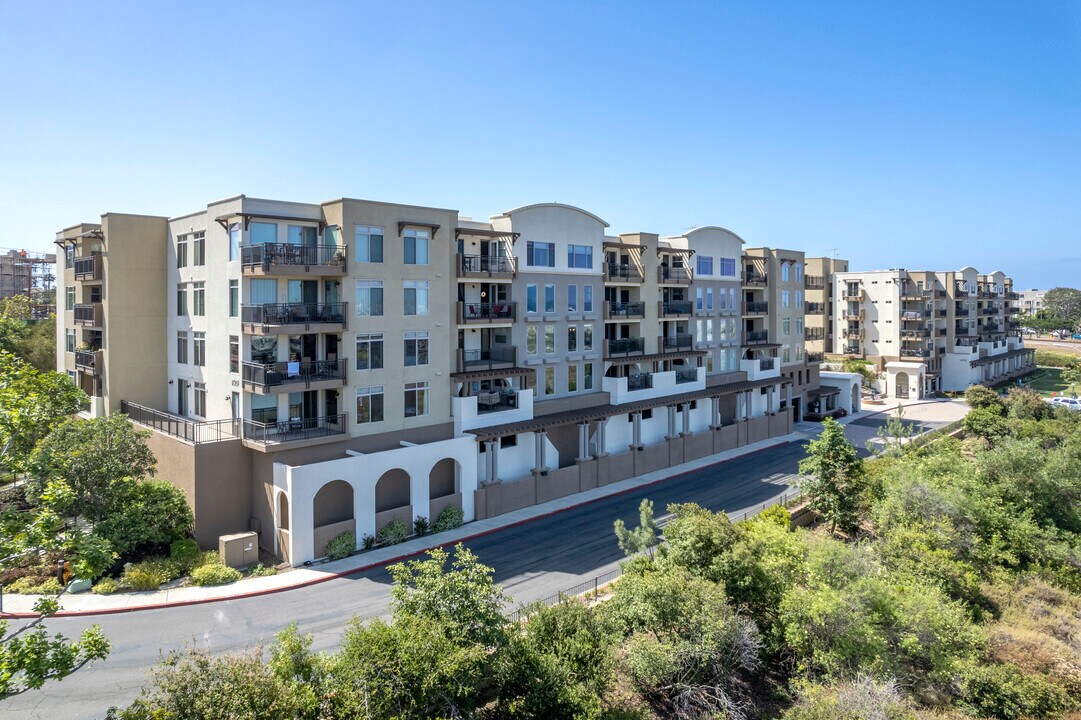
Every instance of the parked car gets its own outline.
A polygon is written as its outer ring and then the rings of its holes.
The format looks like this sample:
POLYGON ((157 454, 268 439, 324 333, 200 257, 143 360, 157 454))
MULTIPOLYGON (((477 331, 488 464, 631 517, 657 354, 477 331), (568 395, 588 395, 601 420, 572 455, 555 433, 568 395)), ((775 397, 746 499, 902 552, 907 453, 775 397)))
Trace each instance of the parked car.
POLYGON ((1081 399, 1059 396, 1050 399, 1049 401, 1052 406, 1059 407, 1064 407, 1074 411, 1081 412, 1081 399))
POLYGON ((1081 340, 1081 333, 1076 333, 1072 335, 1072 338, 1077 340, 1081 340))

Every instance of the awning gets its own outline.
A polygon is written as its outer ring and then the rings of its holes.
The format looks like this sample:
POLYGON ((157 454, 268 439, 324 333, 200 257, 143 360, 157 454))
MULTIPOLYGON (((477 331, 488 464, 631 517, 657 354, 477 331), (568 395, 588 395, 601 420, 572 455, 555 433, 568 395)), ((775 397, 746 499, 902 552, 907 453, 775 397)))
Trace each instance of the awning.
POLYGON ((510 377, 529 377, 534 374, 534 370, 530 368, 514 367, 509 367, 505 368, 500 368, 477 370, 451 373, 450 378, 464 382, 469 382, 510 377))
POLYGON ((455 228, 455 236, 470 236, 494 238, 509 239, 513 242, 517 240, 520 234, 516 232, 462 227, 455 228))
POLYGON ((701 350, 687 350, 685 351, 676 351, 664 353, 658 353, 628 356, 622 357, 605 358, 604 361, 614 365, 624 365, 635 364, 641 362, 647 362, 679 359, 689 357, 703 357, 707 355, 709 351, 701 350))
POLYGON ((1035 350, 1030 348, 1022 348, 995 355, 990 355, 976 359, 970 361, 970 367, 976 367, 991 364, 999 360, 1004 360, 1025 355, 1029 353, 1035 353, 1035 350))
POLYGON ((841 391, 840 388, 833 386, 823 385, 816 389, 809 390, 807 394, 808 399, 816 399, 836 395, 840 395, 841 391))

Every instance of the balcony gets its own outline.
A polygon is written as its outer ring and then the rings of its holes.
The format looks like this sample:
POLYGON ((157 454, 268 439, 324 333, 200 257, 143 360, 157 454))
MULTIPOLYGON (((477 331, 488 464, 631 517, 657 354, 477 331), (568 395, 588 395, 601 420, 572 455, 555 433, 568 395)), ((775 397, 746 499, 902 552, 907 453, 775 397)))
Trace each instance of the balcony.
POLYGON ((96 375, 102 375, 104 370, 103 355, 103 349, 85 351, 77 350, 75 353, 75 365, 77 369, 96 375))
POLYGON ((517 348, 513 346, 494 346, 487 349, 458 349, 458 372, 472 372, 511 368, 515 366, 517 361, 517 348))
POLYGON ((901 291, 901 300, 908 302, 919 302, 927 300, 931 298, 932 294, 931 290, 923 290, 907 287, 901 291))
POLYGON ((934 312, 935 318, 943 318, 947 317, 947 309, 939 309, 934 312))
POLYGON ((473 255, 458 253, 457 258, 457 277, 464 279, 485 279, 512 280, 516 273, 516 265, 513 257, 493 255, 473 255))
POLYGON ((987 306, 979 309, 978 314, 984 316, 994 315, 999 313, 1001 311, 999 309, 992 306, 987 306))
POLYGON ((675 382, 677 385, 687 383, 696 382, 698 378, 697 368, 688 368, 690 369, 677 370, 675 376, 675 382))
POLYGON ((609 402, 613 405, 665 397, 675 394, 705 388, 705 368, 696 368, 684 367, 679 369, 652 373, 638 373, 625 377, 603 377, 601 385, 602 391, 609 393, 609 402))
POLYGON ((864 311, 854 312, 845 311, 841 316, 844 319, 848 321, 862 321, 864 317, 864 311))
POLYGON ((641 283, 645 280, 642 272, 637 265, 616 263, 605 263, 605 281, 616 283, 641 283))
POLYGON ((976 335, 976 329, 965 325, 956 325, 954 329, 954 334, 958 336, 976 335))
POLYGON ((842 337, 846 339, 863 339, 864 335, 864 331, 861 329, 847 329, 842 331, 842 337))
POLYGON ((805 302, 805 314, 810 315, 824 315, 826 308, 825 303, 815 302, 805 302))
POLYGON ((345 276, 347 264, 345 248, 334 245, 298 245, 273 243, 241 247, 242 272, 251 275, 291 275, 308 274, 332 276, 345 276))
POLYGON ((658 283, 663 284, 678 284, 689 285, 692 280, 690 272, 687 268, 681 267, 670 267, 662 265, 658 267, 658 283))
POLYGON ((458 309, 458 323, 471 325, 486 324, 506 324, 513 323, 516 319, 517 302, 488 303, 459 301, 457 305, 458 309))
POLYGON ((652 388, 652 373, 638 373, 627 376, 627 391, 637 391, 652 388))
POLYGON ((278 304, 241 305, 241 318, 243 325, 251 326, 244 329, 251 334, 296 334, 304 332, 339 332, 346 328, 347 303, 287 303, 278 304))
POLYGON ((862 352, 859 345, 848 345, 844 346, 842 351, 844 355, 849 356, 862 356, 862 352))
POLYGON ((768 282, 768 278, 767 274, 753 271, 749 272, 745 271, 743 276, 742 283, 743 287, 762 287, 766 286, 768 282))
POLYGON ((926 329, 905 329, 900 332, 901 337, 904 339, 914 339, 927 338, 931 336, 930 330, 926 329))
POLYGON ((742 344, 746 346, 748 345, 767 344, 769 343, 768 331, 764 330, 758 331, 744 331, 742 338, 742 344))
POLYGON ((243 420, 243 436, 244 444, 259 449, 283 449, 287 447, 301 447, 344 439, 347 435, 348 414, 306 418, 294 418, 283 421, 262 422, 251 420, 243 420))
POLYGON ((931 312, 928 310, 920 312, 916 311, 906 311, 902 312, 901 317, 902 322, 923 323, 927 319, 931 317, 931 312))
POLYGON ((73 265, 75 281, 101 281, 103 274, 103 259, 101 255, 93 255, 86 257, 76 257, 73 265))
POLYGON ((658 315, 661 317, 683 317, 690 316, 694 310, 694 305, 693 301, 673 300, 671 301, 658 301, 658 315))
POLYGON ((625 338, 609 339, 607 343, 607 357, 618 357, 644 353, 644 338, 625 338))
POLYGON ((103 304, 99 302, 88 304, 76 304, 74 307, 74 320, 75 324, 87 326, 99 327, 103 325, 103 304))
POLYGON ((982 329, 986 332, 994 333, 1003 332, 1003 326, 996 322, 985 322, 982 329))
POLYGON ((931 355, 931 350, 927 348, 902 348, 899 356, 904 357, 929 358, 931 355))
POLYGON ((823 340, 825 337, 825 333, 824 328, 805 328, 805 340, 810 341, 814 341, 823 340))
POLYGON ((862 288, 856 287, 846 287, 842 294, 842 299, 846 301, 852 301, 857 302, 862 300, 863 296, 862 288))
POLYGON ((605 301, 605 320, 641 319, 644 315, 645 302, 609 302, 605 301))
POLYGON ((743 305, 742 315, 746 316, 763 315, 768 314, 768 301, 753 301, 749 302, 745 301, 743 305))
POLYGON ((823 277, 817 276, 805 276, 805 288, 812 290, 820 290, 825 289, 825 281, 823 277))
POLYGON ((820 352, 805 352, 805 359, 808 364, 809 363, 822 362, 824 359, 824 353, 820 352))
POLYGON ((675 334, 677 335, 664 336, 660 338, 658 344, 661 352, 675 352, 687 350, 692 350, 694 347, 694 340, 692 334, 675 334))
POLYGON ((1013 301, 1019 300, 1019 296, 1017 292, 1008 291, 1004 294, 1007 300, 1015 300, 1013 301))
POLYGON ((482 391, 477 394, 477 414, 483 414, 513 410, 517 410, 519 406, 518 399, 518 391, 513 389, 505 389, 496 391, 482 391))
POLYGON ((333 389, 344 385, 346 364, 342 359, 320 361, 259 363, 246 362, 242 363, 242 377, 244 385, 254 392, 261 394, 306 390, 333 389))

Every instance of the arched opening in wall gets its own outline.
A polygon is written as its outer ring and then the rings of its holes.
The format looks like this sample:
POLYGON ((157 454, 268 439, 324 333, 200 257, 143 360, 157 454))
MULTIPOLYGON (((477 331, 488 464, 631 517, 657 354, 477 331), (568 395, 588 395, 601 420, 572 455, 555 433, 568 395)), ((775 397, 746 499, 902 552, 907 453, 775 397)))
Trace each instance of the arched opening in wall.
POLYGON ((429 504, 430 519, 433 525, 443 510, 450 505, 461 507, 462 503, 461 490, 461 465, 454 458, 444 458, 434 465, 429 475, 429 504))
POLYGON ((853 383, 851 386, 851 403, 850 412, 855 413, 859 411, 860 407, 860 399, 861 383, 853 383))
POLYGON ((278 496, 278 529, 289 531, 289 502, 287 494, 284 492, 280 492, 278 496))
POLYGON ((324 556, 326 544, 335 537, 345 532, 355 532, 356 528, 354 516, 354 488, 345 480, 333 480, 320 488, 313 500, 313 550, 317 557, 324 556))
POLYGON ((909 382, 909 377, 907 373, 903 372, 898 372, 895 377, 895 396, 898 398, 908 398, 910 393, 909 382))
POLYGON ((393 520, 398 519, 405 523, 411 530, 413 521, 411 503, 410 475, 402 468, 394 468, 382 474, 376 484, 375 491, 375 503, 376 525, 377 531, 393 520))
POLYGON ((290 543, 289 499, 286 492, 280 491, 277 498, 277 512, 278 516, 275 536, 277 552, 278 556, 286 562, 291 562, 290 553, 291 541, 290 543))

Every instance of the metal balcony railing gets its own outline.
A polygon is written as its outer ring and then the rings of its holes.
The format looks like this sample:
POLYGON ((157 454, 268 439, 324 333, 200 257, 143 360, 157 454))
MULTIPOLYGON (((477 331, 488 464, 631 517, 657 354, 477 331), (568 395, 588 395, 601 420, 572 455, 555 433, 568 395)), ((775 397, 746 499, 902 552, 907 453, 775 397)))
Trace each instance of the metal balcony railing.
POLYGON ((698 381, 697 369, 691 368, 692 369, 676 370, 675 380, 676 384, 681 384, 698 381))
POLYGON ((518 392, 510 388, 496 392, 482 392, 477 395, 477 410, 478 414, 504 411, 518 408, 518 392))
POLYGON ((80 281, 99 280, 102 278, 102 255, 92 255, 85 257, 79 257, 75 258, 73 265, 75 279, 80 281))
POLYGON ((930 349, 924 348, 902 348, 900 352, 900 356, 905 357, 914 357, 925 358, 930 357, 931 353, 930 349))
POLYGON ((516 346, 495 346, 487 349, 470 349, 461 351, 462 362, 461 366, 463 371, 471 371, 490 370, 497 367, 512 366, 516 363, 516 346))
POLYGON ((241 247, 241 261, 243 269, 251 269, 260 267, 265 271, 274 266, 324 267, 344 270, 346 266, 346 248, 335 245, 298 245, 278 243, 268 243, 241 247))
POLYGON ((462 322, 484 322, 515 321, 517 302, 482 303, 484 302, 459 302, 460 315, 462 322))
POLYGON ((693 348, 693 336, 689 334, 675 334, 677 335, 666 336, 662 338, 661 346, 663 351, 685 350, 693 348))
POLYGON ((768 278, 767 274, 763 273, 744 271, 742 283, 745 286, 764 286, 767 284, 768 278))
POLYGON ((130 420, 168 435, 196 444, 229 440, 239 438, 241 420, 231 419, 212 421, 194 421, 181 416, 122 400, 121 405, 121 413, 127 415, 130 420))
POLYGON ((743 314, 747 315, 754 314, 763 314, 768 313, 768 308, 769 304, 768 301, 754 301, 750 302, 744 302, 743 314))
POLYGON ((776 365, 776 359, 771 357, 766 357, 762 358, 759 358, 759 370, 773 370, 776 365))
POLYGON ((628 391, 642 390, 652 388, 652 374, 648 373, 638 373, 627 376, 627 383, 628 391))
POLYGON ((805 302, 805 314, 816 315, 825 314, 825 304, 817 302, 805 302))
POLYGON ((658 281, 662 283, 690 283, 692 278, 689 269, 682 267, 670 267, 662 265, 658 267, 658 281))
POLYGON ((645 302, 611 302, 607 304, 607 312, 606 317, 610 319, 615 318, 629 318, 633 317, 640 318, 644 316, 645 302))
POLYGON ((336 435, 346 435, 348 414, 344 414, 307 418, 298 418, 269 422, 250 420, 243 420, 243 438, 264 445, 275 445, 308 440, 336 435))
POLYGON ((77 350, 75 353, 75 363, 76 367, 87 371, 98 372, 103 369, 99 367, 103 356, 101 349, 84 351, 77 350))
POLYGON ((276 304, 241 305, 241 319, 243 323, 257 324, 268 327, 298 324, 308 325, 313 324, 344 324, 347 316, 347 303, 280 303, 276 304))
POLYGON ((605 281, 612 281, 637 282, 643 282, 644 278, 642 272, 636 265, 617 263, 607 263, 605 266, 605 281))
POLYGON ((76 304, 73 309, 74 317, 74 322, 81 324, 95 326, 101 324, 103 311, 102 304, 100 302, 88 304, 76 304))
POLYGON ((462 273, 494 275, 498 274, 511 275, 515 274, 515 263, 512 257, 493 255, 478 255, 460 254, 461 268, 462 273))
POLYGON ((743 333, 743 344, 746 345, 768 343, 768 331, 762 330, 760 331, 747 331, 743 333))
POLYGON ((684 315, 691 314, 694 309, 694 303, 690 301, 674 300, 670 301, 661 301, 661 315, 684 315))
POLYGON ((307 385, 314 382, 345 380, 345 362, 341 359, 304 362, 277 362, 264 364, 248 362, 242 363, 242 377, 244 382, 258 388, 268 388, 296 384, 307 385))
POLYGON ((644 338, 619 338, 608 340, 608 350, 609 356, 626 355, 644 352, 644 338))

